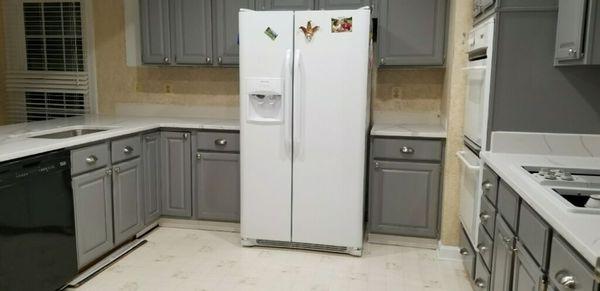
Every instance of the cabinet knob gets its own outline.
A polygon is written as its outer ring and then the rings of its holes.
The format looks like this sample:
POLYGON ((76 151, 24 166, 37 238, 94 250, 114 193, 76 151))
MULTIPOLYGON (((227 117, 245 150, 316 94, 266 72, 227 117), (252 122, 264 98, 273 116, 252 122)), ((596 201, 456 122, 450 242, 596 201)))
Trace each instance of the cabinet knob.
POLYGON ((385 59, 383 58, 380 59, 380 64, 383 65, 385 64, 385 59))
POLYGON ((570 55, 574 55, 577 51, 575 49, 571 48, 568 50, 569 54, 570 55))
POLYGON ((222 64, 222 60, 223 61, 221 56, 219 56, 217 62, 218 60, 218 64, 222 64))
POLYGON ((85 160, 85 161, 88 165, 92 165, 96 163, 98 160, 98 159, 95 155, 92 155, 88 156, 85 160))
POLYGON ((133 153, 134 149, 130 146, 125 146, 123 149, 124 154, 129 154, 133 153))
POLYGON ((184 133, 183 136, 184 139, 188 139, 189 137, 189 133, 184 133))
POLYGON ((485 212, 481 212, 479 216, 481 221, 484 222, 485 222, 490 219, 491 216, 485 212))
POLYGON ((374 167, 377 169, 381 168, 380 167, 380 163, 379 162, 375 162, 374 167))
POLYGON ((206 58, 206 63, 209 64, 211 63, 211 58, 209 57, 206 58))
POLYGON ((494 185, 490 182, 489 181, 486 181, 482 184, 482 188, 487 191, 491 190, 492 189, 494 185))
POLYGON ((412 154, 416 151, 413 148, 405 146, 401 147, 401 152, 404 154, 412 154))
POLYGON ((112 169, 107 169, 105 172, 106 175, 108 176, 112 175, 113 172, 112 169))
POLYGON ((196 158, 197 160, 201 160, 202 158, 202 157, 201 153, 196 153, 196 158))
POLYGON ((115 167, 114 170, 115 173, 119 173, 120 171, 120 167, 115 167))
POLYGON ((459 251, 460 255, 465 256, 467 256, 469 253, 467 249, 465 248, 461 248, 459 251))
POLYGON ((479 252, 479 253, 484 254, 488 251, 488 247, 483 244, 479 244, 477 247, 477 248, 479 252))
POLYGON ((216 139, 214 143, 215 143, 215 145, 219 146, 223 146, 227 145, 227 140, 225 139, 216 139))
POLYGON ((486 284, 485 280, 481 279, 482 278, 477 278, 474 282, 477 287, 482 289, 485 288, 486 288, 486 284))
POLYGON ((565 272, 559 272, 556 276, 556 278, 561 285, 569 289, 576 289, 577 285, 577 283, 575 277, 565 272))
POLYGON ((165 63, 169 63, 170 61, 169 57, 164 57, 163 62, 165 63))

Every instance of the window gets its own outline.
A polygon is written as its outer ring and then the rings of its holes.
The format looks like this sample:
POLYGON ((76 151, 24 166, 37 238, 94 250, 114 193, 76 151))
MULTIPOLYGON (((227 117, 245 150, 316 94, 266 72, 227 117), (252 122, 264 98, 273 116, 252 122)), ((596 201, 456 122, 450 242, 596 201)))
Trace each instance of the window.
POLYGON ((32 121, 88 114, 92 108, 92 88, 90 80, 90 63, 87 48, 91 47, 87 35, 85 0, 68 1, 44 0, 5 0, 5 8, 7 67, 8 119, 13 122, 32 121))

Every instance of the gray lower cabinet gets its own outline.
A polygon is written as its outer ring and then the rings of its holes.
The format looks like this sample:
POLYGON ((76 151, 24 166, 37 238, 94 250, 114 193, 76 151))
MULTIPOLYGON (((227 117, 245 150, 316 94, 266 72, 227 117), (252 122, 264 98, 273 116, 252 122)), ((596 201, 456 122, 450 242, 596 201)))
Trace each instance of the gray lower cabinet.
POLYGON ((214 2, 215 6, 214 12, 215 14, 216 30, 214 47, 215 53, 216 63, 220 65, 235 65, 239 64, 239 34, 238 15, 241 8, 255 9, 254 0, 220 0, 214 2))
POLYGON ((135 159, 117 164, 113 166, 113 188, 112 192, 113 198, 114 230, 114 240, 116 245, 119 245, 132 237, 144 227, 143 212, 144 199, 142 189, 142 165, 140 157, 135 159))
POLYGON ((370 232, 376 233, 435 238, 438 234, 438 214, 439 192, 440 165, 435 163, 407 162, 373 160, 370 187, 370 232))
POLYGON ((370 5, 371 0, 317 0, 319 9, 333 10, 348 9, 355 9, 370 5))
POLYGON ((142 62, 146 64, 171 64, 171 35, 169 5, 169 0, 140 0, 140 24, 142 43, 142 62))
POLYGON ((77 176, 72 178, 72 184, 74 200, 78 265, 80 269, 97 259, 112 249, 114 245, 113 238, 113 226, 111 174, 109 168, 103 168, 98 170, 77 176))
POLYGON ((464 229, 461 227, 459 239, 459 249, 463 265, 468 275, 469 279, 473 280, 475 276, 475 267, 476 253, 464 229))
POLYGON ((516 242, 516 253, 513 271, 513 280, 512 291, 533 291, 542 290, 545 285, 544 274, 533 258, 529 254, 520 242, 516 242))
POLYGON ((195 177, 195 185, 194 185, 196 201, 196 218, 208 220, 213 220, 233 222, 239 222, 240 216, 240 158, 239 153, 196 152, 195 177))
POLYGON ((159 132, 154 133, 143 135, 142 144, 143 180, 144 206, 144 221, 146 226, 158 220, 161 214, 161 199, 160 190, 161 173, 160 160, 161 156, 160 145, 161 141, 159 132))
POLYGON ((511 291, 512 282, 514 251, 515 235, 501 216, 499 213, 496 219, 495 235, 494 233, 493 253, 491 273, 491 291, 511 291))
POLYGON ((311 10, 315 8, 315 0, 257 0, 257 5, 258 9, 263 10, 311 10))
POLYGON ((161 191, 162 196, 161 207, 163 215, 179 217, 191 217, 192 213, 191 166, 191 141, 189 132, 161 132, 161 150, 162 154, 161 161, 161 191))
POLYGON ((448 0, 380 0, 378 10, 379 17, 378 34, 380 64, 393 66, 410 65, 431 65, 440 66, 444 64, 445 56, 447 4, 448 0))

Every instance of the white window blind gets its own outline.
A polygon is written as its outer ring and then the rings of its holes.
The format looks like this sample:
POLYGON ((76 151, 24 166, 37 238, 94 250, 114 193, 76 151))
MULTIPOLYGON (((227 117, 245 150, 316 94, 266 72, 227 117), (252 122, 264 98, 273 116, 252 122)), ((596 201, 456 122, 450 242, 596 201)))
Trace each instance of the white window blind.
POLYGON ((8 99, 8 119, 13 122, 31 121, 73 116, 89 113, 91 109, 90 63, 89 59, 85 8, 85 0, 4 0, 6 46, 7 56, 6 87, 8 99))

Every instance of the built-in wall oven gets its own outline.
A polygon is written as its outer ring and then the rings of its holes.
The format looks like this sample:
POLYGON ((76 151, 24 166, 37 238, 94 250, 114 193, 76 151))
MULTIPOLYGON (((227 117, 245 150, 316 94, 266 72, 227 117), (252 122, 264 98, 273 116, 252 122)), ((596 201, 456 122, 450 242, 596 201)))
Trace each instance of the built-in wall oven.
POLYGON ((479 152, 487 148, 488 125, 489 105, 491 86, 492 59, 494 22, 495 18, 491 17, 478 25, 469 33, 467 47, 469 61, 464 70, 467 76, 467 90, 465 98, 464 129, 464 148, 456 154, 461 162, 460 177, 460 209, 459 214, 462 225, 471 242, 477 242, 479 217, 478 217, 481 194, 482 164, 479 158, 479 152))

